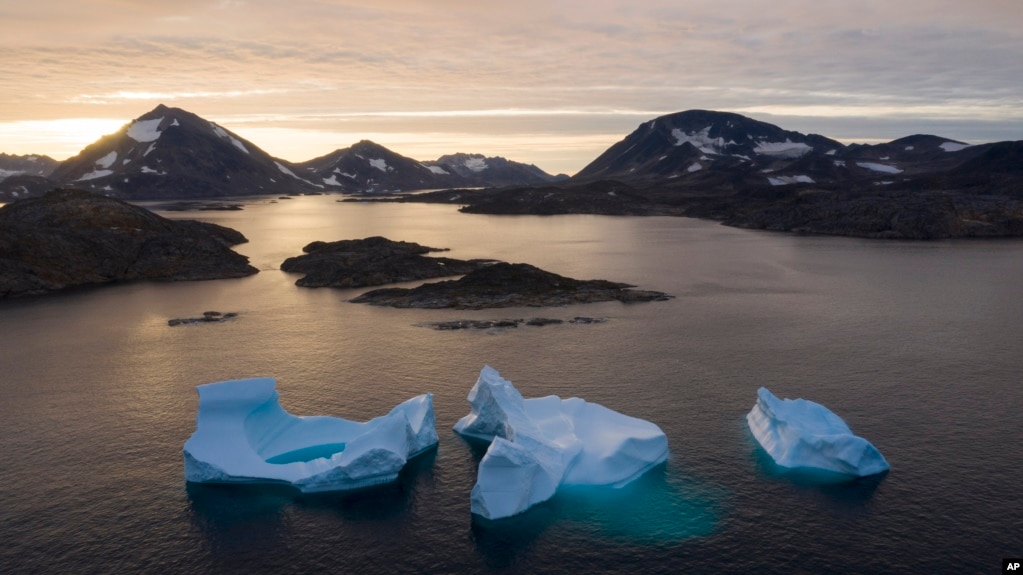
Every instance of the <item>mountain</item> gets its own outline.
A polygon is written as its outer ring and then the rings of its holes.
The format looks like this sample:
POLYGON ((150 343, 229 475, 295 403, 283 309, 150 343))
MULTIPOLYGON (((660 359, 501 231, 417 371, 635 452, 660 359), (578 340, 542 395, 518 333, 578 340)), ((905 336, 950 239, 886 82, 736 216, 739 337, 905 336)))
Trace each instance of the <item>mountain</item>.
POLYGON ((328 190, 362 193, 395 192, 415 190, 462 187, 483 187, 542 184, 568 178, 551 175, 534 166, 511 161, 501 157, 488 157, 478 154, 456 154, 443 156, 437 160, 421 162, 398 154, 374 142, 363 140, 354 145, 296 165, 296 172, 304 178, 322 185, 328 190))
POLYGON ((53 189, 55 185, 53 181, 43 176, 18 174, 9 176, 0 181, 0 203, 13 201, 26 198, 39 196, 53 189))
POLYGON ((366 193, 401 191, 453 187, 469 185, 466 181, 458 175, 440 168, 428 166, 418 161, 398 154, 374 142, 363 140, 350 147, 336 150, 329 154, 295 165, 295 171, 303 177, 322 186, 327 190, 366 193))
POLYGON ((405 157, 367 140, 297 165, 274 157, 227 129, 184 110, 161 105, 83 149, 79 154, 60 163, 46 156, 10 156, 0 153, 0 202, 36 196, 61 186, 85 189, 128 200, 209 198, 233 196, 309 193, 328 191, 363 193, 405 191, 440 188, 527 185, 556 181, 568 176, 550 176, 535 166, 474 154, 455 154, 427 163, 405 157))
POLYGON ((947 172, 983 153, 986 148, 932 135, 913 135, 877 145, 854 144, 848 146, 820 135, 795 132, 733 113, 692 110, 659 117, 643 124, 624 139, 611 147, 572 178, 574 182, 607 179, 646 185, 654 184, 697 189, 742 190, 789 185, 852 186, 888 185, 947 172))
POLYGON ((846 147, 839 142, 817 135, 807 135, 732 113, 698 110, 692 110, 659 117, 643 124, 621 141, 612 146, 573 177, 574 180, 615 179, 625 181, 651 181, 681 178, 702 178, 704 171, 727 172, 743 175, 756 172, 775 171, 808 156, 834 155, 846 147))
POLYGON ((127 199, 191 198, 311 192, 322 187, 299 178, 287 163, 272 157, 255 145, 220 126, 187 111, 161 105, 111 134, 88 146, 76 156, 61 163, 48 177, 56 183, 95 191, 127 199))
POLYGON ((11 155, 0 153, 0 203, 40 195, 53 188, 53 183, 46 177, 60 164, 56 159, 41 155, 11 155))
POLYGON ((460 205, 464 212, 496 214, 548 214, 667 215, 713 219, 737 227, 875 238, 916 239, 1023 236, 1023 141, 972 145, 940 136, 917 134, 880 144, 847 146, 820 135, 799 133, 731 113, 694 110, 659 117, 644 123, 566 182, 496 189, 447 191, 417 195, 402 200, 460 205))
POLYGON ((39 155, 9 155, 4 153, 0 153, 0 181, 10 176, 19 175, 39 176, 46 177, 60 163, 49 156, 39 155))
POLYGON ((454 173, 465 179, 469 186, 492 187, 534 185, 538 185, 566 180, 568 176, 563 174, 551 175, 534 165, 515 162, 502 157, 486 157, 480 154, 457 153, 442 156, 435 161, 423 163, 438 173, 454 173))

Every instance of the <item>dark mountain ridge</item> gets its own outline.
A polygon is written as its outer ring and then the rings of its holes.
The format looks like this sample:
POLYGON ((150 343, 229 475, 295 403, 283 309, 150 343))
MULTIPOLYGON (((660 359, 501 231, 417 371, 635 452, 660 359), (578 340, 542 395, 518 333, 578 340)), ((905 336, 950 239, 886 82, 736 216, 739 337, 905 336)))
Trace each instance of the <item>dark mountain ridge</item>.
POLYGON ((273 157, 251 142, 226 129, 185 110, 160 105, 114 132, 92 143, 75 156, 59 163, 46 157, 0 156, 0 202, 35 196, 59 186, 72 186, 130 200, 215 198, 233 196, 296 194, 330 191, 349 193, 399 192, 424 189, 505 185, 526 185, 559 179, 535 167, 500 158, 472 155, 465 165, 478 160, 485 168, 468 174, 456 164, 448 165, 444 161, 422 162, 402 156, 368 139, 305 162, 293 163, 273 157), (4 182, 4 176, 21 178, 4 182))
POLYGON ((736 114, 696 110, 663 116, 644 123, 566 182, 539 186, 438 192, 407 200, 456 204, 465 212, 499 214, 546 214, 673 215, 714 219, 738 227, 879 238, 926 239, 957 237, 1023 236, 1023 141, 973 145, 938 136, 919 134, 876 145, 845 145, 823 136, 793 132, 736 114))
POLYGON ((457 153, 443 156, 434 161, 423 163, 436 171, 443 171, 460 175, 466 182, 465 187, 477 186, 496 187, 515 185, 537 185, 567 180, 569 176, 563 174, 551 175, 534 165, 515 162, 502 157, 486 157, 480 154, 457 153))
POLYGON ((362 140, 354 145, 296 165, 296 172, 330 190, 363 193, 372 193, 465 186, 468 182, 457 175, 442 169, 436 170, 425 164, 413 159, 405 157, 369 140, 362 140))
POLYGON ((55 169, 59 162, 48 156, 42 155, 11 155, 4 153, 0 153, 0 180, 15 175, 46 176, 55 169))
POLYGON ((127 124, 115 133, 104 137, 84 149, 77 155, 61 163, 49 176, 57 185, 69 185, 132 200, 300 193, 317 189, 315 185, 300 178, 283 162, 275 159, 252 143, 212 122, 180 109, 161 106, 127 124))
POLYGON ((809 154, 833 154, 846 147, 839 142, 814 134, 806 135, 733 113, 698 110, 691 110, 659 117, 642 124, 624 139, 611 147, 573 177, 575 181, 599 179, 645 180, 649 181, 690 176, 707 169, 745 170, 769 168, 780 161, 791 161, 809 154))

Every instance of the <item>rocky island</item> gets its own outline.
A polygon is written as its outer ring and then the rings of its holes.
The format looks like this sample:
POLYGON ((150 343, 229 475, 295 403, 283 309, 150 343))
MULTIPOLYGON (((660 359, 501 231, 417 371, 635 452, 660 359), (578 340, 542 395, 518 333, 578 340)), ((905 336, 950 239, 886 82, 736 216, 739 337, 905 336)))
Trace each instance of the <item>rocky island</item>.
POLYGON ((64 189, 52 191, 40 197, 20 200, 0 208, 0 298, 50 292, 78 286, 137 280, 155 280, 172 281, 236 278, 254 274, 259 271, 248 263, 248 258, 231 250, 230 246, 246 242, 246 238, 237 231, 210 223, 188 220, 169 220, 140 207, 118 200, 80 190, 64 189))
POLYGON ((632 285, 604 280, 576 280, 545 271, 528 264, 514 264, 501 262, 482 267, 459 279, 424 284, 415 288, 385 288, 369 291, 349 301, 401 308, 423 308, 482 309, 486 308, 562 306, 571 304, 616 301, 626 303, 667 300, 673 296, 657 291, 634 290, 632 285))
POLYGON ((307 274, 295 282, 300 287, 329 287, 348 288, 372 286, 465 274, 480 268, 494 260, 463 260, 441 257, 427 257, 426 253, 447 251, 447 249, 423 246, 413 242, 395 241, 378 236, 363 239, 328 242, 319 241, 310 243, 303 248, 305 255, 289 258, 280 265, 283 271, 307 274))

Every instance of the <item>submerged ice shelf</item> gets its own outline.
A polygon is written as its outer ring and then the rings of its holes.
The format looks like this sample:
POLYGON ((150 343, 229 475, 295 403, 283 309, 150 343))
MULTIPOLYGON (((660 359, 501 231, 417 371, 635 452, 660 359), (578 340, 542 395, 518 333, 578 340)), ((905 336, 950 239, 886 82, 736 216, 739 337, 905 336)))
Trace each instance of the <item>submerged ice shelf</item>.
POLYGON ((524 399, 515 387, 490 366, 485 366, 468 396, 472 411, 456 423, 454 430, 465 436, 492 442, 479 465, 477 481, 471 493, 471 510, 475 514, 488 519, 498 519, 518 514, 550 498, 560 485, 594 485, 622 487, 668 458, 667 437, 658 426, 650 422, 628 416, 578 398, 561 399, 556 396, 524 399))
POLYGON ((889 470, 889 465, 883 456, 870 442, 854 434, 841 418, 822 405, 803 399, 779 399, 762 386, 758 391, 758 401, 747 416, 749 428, 758 442, 779 466, 792 469, 821 470, 859 477, 874 475, 889 470))
POLYGON ((287 483, 305 492, 347 490, 394 481, 407 460, 437 444, 432 394, 422 394, 399 404, 386 415, 362 423, 329 416, 295 416, 285 411, 279 403, 274 378, 253 378, 198 385, 199 403, 196 430, 184 445, 185 480, 202 483, 287 483))

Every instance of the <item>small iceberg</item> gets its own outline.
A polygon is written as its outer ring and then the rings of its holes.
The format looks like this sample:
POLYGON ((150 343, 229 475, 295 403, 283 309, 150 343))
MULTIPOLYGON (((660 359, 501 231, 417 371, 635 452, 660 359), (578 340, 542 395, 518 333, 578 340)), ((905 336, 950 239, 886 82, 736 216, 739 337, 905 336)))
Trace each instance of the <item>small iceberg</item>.
POLYGON ((394 481, 408 460, 438 444, 432 394, 423 394, 398 405, 386 415, 362 423, 329 416, 297 416, 288 414, 279 403, 273 378, 253 378, 198 385, 199 402, 196 430, 184 445, 184 464, 186 481, 200 483, 286 483, 306 493, 355 489, 394 481))
POLYGON ((454 430, 464 436, 492 442, 479 465, 477 481, 471 493, 471 512, 487 519, 498 519, 518 514, 552 497, 560 485, 624 486, 668 458, 667 438, 658 425, 628 416, 578 398, 561 399, 556 396, 524 399, 511 382, 501 378, 497 370, 485 365, 468 396, 472 411, 456 423, 454 430))
POLYGON ((746 418, 752 434, 763 448, 779 466, 793 469, 820 470, 858 477, 865 477, 887 471, 890 466, 881 454, 870 442, 854 434, 842 419, 824 406, 804 399, 779 399, 763 386, 758 391, 758 401, 746 418))

